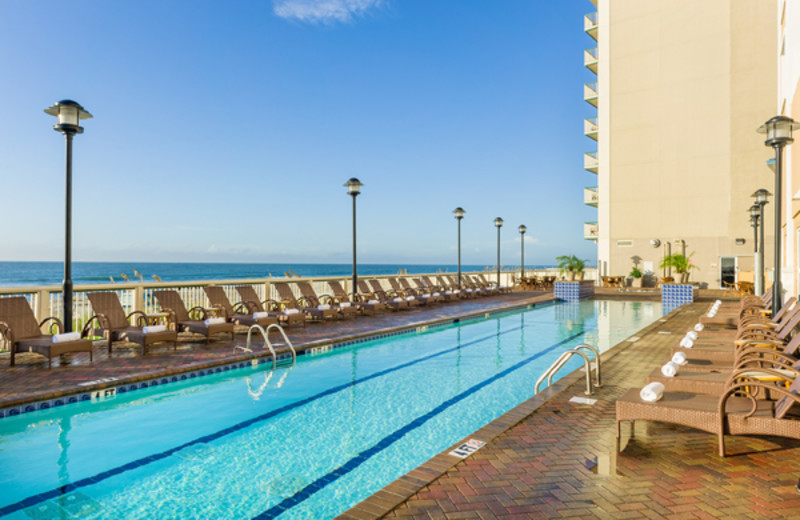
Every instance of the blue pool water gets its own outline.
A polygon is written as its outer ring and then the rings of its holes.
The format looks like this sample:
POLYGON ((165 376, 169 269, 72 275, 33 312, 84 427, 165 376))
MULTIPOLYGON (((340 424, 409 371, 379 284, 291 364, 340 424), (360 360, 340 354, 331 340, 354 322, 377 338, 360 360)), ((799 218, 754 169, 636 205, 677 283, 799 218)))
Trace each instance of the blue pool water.
MULTIPOLYGON (((319 356, 301 356, 295 366, 271 371, 264 365, 119 395, 115 399, 70 405, 0 420, 0 518, 332 518, 533 395, 534 381, 563 351, 585 341, 608 348, 661 316, 660 304, 594 301, 558 304, 345 347, 319 356)), ((576 361, 561 373, 565 374, 578 366, 576 361)))

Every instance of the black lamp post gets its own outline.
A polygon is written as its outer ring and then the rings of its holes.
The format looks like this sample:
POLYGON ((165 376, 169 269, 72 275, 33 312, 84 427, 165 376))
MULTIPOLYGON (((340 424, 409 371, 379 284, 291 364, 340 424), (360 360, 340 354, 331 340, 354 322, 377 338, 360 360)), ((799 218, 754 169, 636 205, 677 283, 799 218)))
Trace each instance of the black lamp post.
POLYGON ((501 268, 500 261, 500 230, 504 222, 502 218, 498 217, 494 220, 494 223, 497 228, 497 282, 498 288, 500 285, 500 272, 501 268))
POLYGON ((348 188, 348 192, 352 197, 352 207, 353 247, 353 264, 352 287, 352 300, 353 302, 357 301, 357 264, 356 241, 356 198, 360 193, 360 187, 364 185, 356 178, 351 178, 343 185, 348 188))
POLYGON ((518 229, 521 235, 521 280, 525 278, 524 257, 524 236, 527 229, 525 225, 520 225, 518 229))
POLYGON ((64 328, 65 332, 72 332, 72 312, 73 286, 71 278, 71 228, 72 162, 72 139, 75 134, 83 133, 83 128, 79 125, 81 119, 89 119, 93 116, 79 104, 71 100, 61 100, 44 111, 48 114, 56 116, 58 121, 53 128, 65 135, 66 144, 66 192, 65 253, 63 291, 63 308, 64 328))
POLYGON ((764 268, 764 248, 765 234, 764 229, 765 225, 764 220, 764 207, 768 202, 767 198, 772 194, 765 189, 760 189, 752 194, 756 203, 759 207, 759 214, 758 219, 760 224, 759 235, 759 242, 757 248, 758 254, 756 257, 756 269, 755 290, 756 296, 763 296, 765 284, 764 268))
POLYGON ((754 230, 754 253, 758 253, 758 226, 760 214, 760 208, 757 204, 753 204, 749 209, 750 219, 750 223, 754 230))
POLYGON ((775 116, 757 129, 758 132, 768 135, 764 145, 773 147, 775 154, 775 195, 774 199, 775 209, 775 256, 774 263, 775 267, 773 287, 773 297, 772 306, 773 316, 776 315, 781 306, 782 301, 780 283, 781 254, 780 245, 781 228, 782 182, 782 152, 784 147, 793 142, 792 133, 794 129, 800 128, 800 124, 786 116, 775 116))
POLYGON ((458 222, 458 249, 458 275, 457 279, 458 283, 458 288, 461 289, 461 233, 460 229, 461 227, 461 222, 466 212, 461 207, 457 207, 453 212, 458 222))

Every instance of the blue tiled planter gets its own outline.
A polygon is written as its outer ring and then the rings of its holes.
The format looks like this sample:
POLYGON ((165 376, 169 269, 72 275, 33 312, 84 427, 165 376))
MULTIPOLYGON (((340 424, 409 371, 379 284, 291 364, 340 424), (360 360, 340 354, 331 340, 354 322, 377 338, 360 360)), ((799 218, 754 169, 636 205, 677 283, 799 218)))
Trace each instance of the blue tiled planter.
POLYGON ((662 304, 666 313, 686 303, 692 303, 694 300, 694 287, 689 284, 664 284, 662 287, 662 304))
POLYGON ((554 293, 555 298, 567 301, 574 302, 590 298, 594 296, 594 281, 561 281, 559 282, 555 282, 554 293))

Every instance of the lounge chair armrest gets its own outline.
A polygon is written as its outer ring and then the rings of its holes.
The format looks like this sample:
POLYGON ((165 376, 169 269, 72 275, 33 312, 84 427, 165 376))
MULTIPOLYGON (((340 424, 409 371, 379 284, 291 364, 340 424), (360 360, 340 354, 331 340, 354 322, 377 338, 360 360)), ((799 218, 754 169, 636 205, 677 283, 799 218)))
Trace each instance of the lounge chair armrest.
POLYGON ((264 307, 267 311, 274 311, 281 310, 281 302, 271 299, 266 299, 261 302, 264 307))
POLYGON ((207 311, 204 307, 200 306, 195 306, 188 311, 189 316, 191 317, 193 313, 197 313, 200 316, 199 319, 203 320, 207 319, 207 311))
POLYGON ((318 304, 318 302, 310 297, 302 296, 300 298, 296 298, 297 304, 301 307, 316 307, 318 304))
POLYGON ((131 323, 136 326, 145 326, 149 325, 148 318, 147 314, 142 311, 136 310, 128 314, 126 318, 130 324, 131 323), (134 317, 138 318, 132 323, 130 319, 134 317))
POLYGON ((109 329, 109 321, 106 315, 101 313, 97 313, 89 318, 84 325, 81 332, 81 337, 87 337, 92 327, 91 328, 92 323, 96 321, 100 329, 109 329))
POLYGON ((44 324, 50 322, 54 323, 48 327, 48 331, 52 330, 52 326, 55 325, 59 333, 63 333, 64 329, 62 321, 58 318, 54 317, 49 317, 42 320, 39 324, 40 329, 44 324))
POLYGON ((175 311, 173 309, 169 308, 161 307, 161 311, 168 314, 168 324, 172 324, 175 326, 175 330, 177 330, 177 315, 175 311))
MULTIPOLYGON (((232 309, 234 314, 247 314, 251 312, 248 303, 251 302, 245 302, 241 301, 234 304, 232 309)), ((252 311, 253 313, 257 311, 252 311)))
MULTIPOLYGON (((736 394, 741 395, 751 400, 753 404, 751 409, 744 418, 751 417, 757 409, 757 401, 758 393, 757 389, 763 388, 782 397, 787 397, 794 401, 795 405, 800 404, 800 396, 789 391, 790 390, 773 384, 757 381, 748 381, 729 385, 719 401, 719 415, 721 427, 725 424, 726 408, 726 403, 729 398, 736 394)), ((719 431, 725 431, 721 428, 719 431)))
POLYGON ((13 332, 11 327, 7 322, 0 321, 0 336, 4 338, 11 344, 13 344, 13 332))
POLYGON ((764 359, 759 357, 747 356, 735 364, 733 372, 740 370, 748 369, 752 370, 755 369, 759 370, 768 368, 773 369, 777 368, 797 371, 793 363, 788 360, 775 358, 771 359, 764 359))
POLYGON ((324 294, 319 297, 319 301, 323 304, 334 305, 338 305, 340 302, 340 300, 334 296, 330 295, 324 294))
POLYGON ((752 347, 742 350, 741 352, 737 352, 735 359, 736 364, 741 363, 746 358, 758 359, 764 362, 771 362, 774 360, 781 360, 793 365, 797 360, 797 359, 782 352, 770 348, 756 347, 752 347), (766 358, 760 357, 765 355, 769 357, 766 358))
POLYGON ((213 305, 212 308, 216 310, 220 316, 227 320, 229 317, 228 313, 226 308, 221 305, 213 305))

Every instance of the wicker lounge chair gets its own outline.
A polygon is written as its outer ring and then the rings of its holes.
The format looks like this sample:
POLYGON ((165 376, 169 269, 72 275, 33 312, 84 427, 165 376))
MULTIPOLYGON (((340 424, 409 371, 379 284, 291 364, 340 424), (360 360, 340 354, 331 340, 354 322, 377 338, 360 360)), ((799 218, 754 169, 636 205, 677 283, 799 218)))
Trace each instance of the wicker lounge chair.
POLYGON ((349 302, 340 302, 332 295, 325 294, 318 297, 312 286, 309 282, 295 282, 303 297, 307 301, 312 305, 321 306, 328 306, 337 312, 340 317, 355 317, 360 311, 349 302))
POLYGON ((399 282, 404 291, 418 298, 422 298, 429 303, 438 303, 444 299, 437 293, 427 290, 420 289, 416 289, 409 283, 408 279, 404 278, 400 278, 399 282))
POLYGON ((474 298, 478 295, 473 294, 472 290, 467 288, 464 280, 462 278, 462 286, 460 289, 458 286, 457 280, 452 280, 443 275, 437 275, 436 279, 439 285, 445 288, 445 292, 449 291, 452 294, 461 299, 474 298))
POLYGON ((107 338, 108 357, 112 356, 112 345, 114 341, 137 343, 143 347, 143 355, 147 355, 150 345, 161 342, 173 342, 173 348, 177 349, 177 332, 173 330, 151 331, 145 328, 148 324, 148 317, 143 311, 134 311, 126 316, 118 296, 117 292, 89 292, 87 296, 91 304, 94 314, 84 326, 84 335, 87 335, 93 324, 97 323, 98 327, 95 331, 107 338), (136 318, 135 325, 131 325, 132 318, 136 318))
POLYGON ((269 299, 260 301, 255 289, 250 285, 244 286, 237 286, 236 289, 243 301, 236 303, 237 306, 240 303, 246 306, 249 312, 253 313, 260 312, 268 312, 268 315, 277 319, 280 325, 284 326, 301 325, 305 326, 306 319, 304 314, 300 312, 288 312, 281 310, 279 302, 269 299))
POLYGON ((413 304, 405 299, 402 294, 390 289, 391 290, 384 290, 380 283, 377 279, 371 279, 367 281, 372 291, 372 295, 383 301, 390 307, 392 307, 399 310, 412 308, 413 304))
POLYGON ((208 318, 206 309, 199 307, 195 307, 188 311, 182 299, 177 291, 173 290, 162 290, 152 292, 163 311, 170 314, 170 322, 174 324, 178 332, 189 332, 203 335, 207 344, 211 336, 220 333, 229 333, 232 341, 234 335, 234 324, 225 322, 219 323, 212 320, 207 322, 208 318), (199 319, 191 319, 191 313, 199 314, 199 319))
POLYGON ((270 325, 278 323, 278 317, 268 314, 266 316, 255 314, 259 311, 250 314, 248 306, 241 302, 234 306, 232 305, 223 288, 218 286, 204 287, 204 291, 212 307, 218 309, 221 316, 234 325, 249 327, 256 325, 266 328, 270 325))
POLYGON ((718 438, 719 456, 726 456, 724 435, 756 435, 777 436, 800 439, 800 422, 795 415, 788 414, 789 410, 800 404, 800 377, 787 389, 773 384, 750 380, 731 383, 721 396, 666 391, 658 402, 647 402, 641 399, 639 388, 629 389, 616 403, 616 428, 617 450, 620 451, 621 423, 627 421, 631 422, 631 435, 633 435, 635 420, 645 420, 677 424, 717 434, 718 438), (778 397, 777 401, 762 399, 766 390, 778 397))
POLYGON ((371 313, 382 311, 386 309, 386 305, 376 300, 370 301, 358 294, 356 294, 356 299, 352 302, 339 281, 328 281, 329 287, 330 287, 337 302, 350 302, 356 309, 365 314, 373 314, 371 313))
POLYGON ((413 279, 414 283, 418 286, 420 290, 427 291, 441 299, 443 301, 448 302, 457 299, 457 295, 456 295, 442 287, 432 282, 430 278, 423 276, 422 277, 413 279))
POLYGON ((50 317, 38 322, 25 297, 10 297, 8 298, 0 298, 0 334, 6 339, 10 353, 10 366, 15 366, 15 354, 25 352, 35 352, 48 358, 48 368, 52 368, 52 358, 63 354, 77 352, 88 352, 92 362, 92 342, 84 338, 68 341, 59 342, 59 338, 41 333, 41 327, 50 322, 56 326, 59 332, 63 332, 63 325, 58 318, 50 317))
POLYGON ((287 282, 276 282, 272 284, 278 293, 282 307, 288 309, 298 309, 308 318, 314 321, 321 321, 327 319, 335 319, 339 317, 337 310, 328 305, 322 305, 317 302, 309 300, 302 296, 297 300, 287 282))
POLYGON ((387 279, 392 289, 393 293, 404 299, 411 307, 424 306, 428 304, 428 300, 417 295, 415 291, 406 289, 404 289, 396 278, 389 278, 387 279))
MULTIPOLYGON (((387 309, 395 311, 408 308, 408 303, 401 298, 388 295, 377 283, 377 290, 374 283, 371 288, 367 281, 359 279, 357 283, 358 290, 360 295, 370 301, 377 301, 385 305, 387 309)), ((372 281, 378 283, 375 279, 372 281)))

